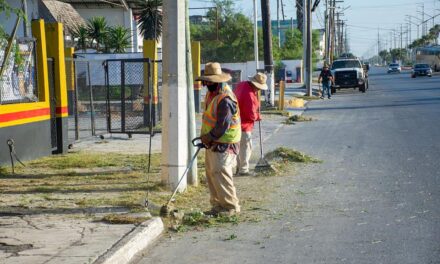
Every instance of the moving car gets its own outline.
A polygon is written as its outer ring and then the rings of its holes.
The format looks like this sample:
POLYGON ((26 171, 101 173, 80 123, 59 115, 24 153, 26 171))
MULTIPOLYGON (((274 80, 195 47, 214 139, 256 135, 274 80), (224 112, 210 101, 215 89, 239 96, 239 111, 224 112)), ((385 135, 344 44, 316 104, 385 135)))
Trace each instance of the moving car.
POLYGON ((401 66, 399 64, 395 63, 391 63, 388 68, 388 73, 395 73, 393 72, 401 73, 401 66))
POLYGON ((416 78, 416 76, 427 76, 432 77, 432 71, 431 67, 427 64, 423 64, 419 63, 421 64, 415 64, 413 67, 411 75, 412 78, 416 78))
POLYGON ((359 91, 364 92, 368 89, 368 77, 361 63, 358 59, 354 58, 348 59, 339 59, 334 61, 332 65, 331 69, 335 84, 332 87, 332 93, 336 93, 336 89, 347 88, 359 88, 359 91))

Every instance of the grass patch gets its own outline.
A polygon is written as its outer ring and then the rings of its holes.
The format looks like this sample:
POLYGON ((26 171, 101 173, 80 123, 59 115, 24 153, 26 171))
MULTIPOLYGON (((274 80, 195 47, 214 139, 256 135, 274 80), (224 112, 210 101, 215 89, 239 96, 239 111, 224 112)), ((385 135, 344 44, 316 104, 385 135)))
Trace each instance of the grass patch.
POLYGON ((111 224, 140 224, 145 221, 151 218, 148 217, 130 216, 131 215, 121 214, 107 214, 109 215, 105 215, 101 220, 102 221, 111 224))
POLYGON ((291 162, 308 163, 319 163, 323 162, 319 160, 300 152, 284 147, 280 147, 270 152, 265 155, 266 160, 271 161, 291 162))
MULTIPOLYGON (((42 168, 64 170, 74 168, 91 168, 114 167, 131 167, 135 169, 144 169, 147 165, 147 155, 126 155, 115 153, 104 153, 106 154, 90 153, 78 152, 76 153, 71 153, 63 155, 55 155, 29 162, 28 166, 35 168, 42 168)), ((160 156, 156 154, 152 154, 152 163, 159 163, 160 156)))

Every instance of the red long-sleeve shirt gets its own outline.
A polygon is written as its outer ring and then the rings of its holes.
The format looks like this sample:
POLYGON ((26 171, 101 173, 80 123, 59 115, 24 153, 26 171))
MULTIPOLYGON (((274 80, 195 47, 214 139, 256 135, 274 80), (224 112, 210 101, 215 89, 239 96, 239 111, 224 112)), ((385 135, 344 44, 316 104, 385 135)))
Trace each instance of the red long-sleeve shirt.
POLYGON ((242 131, 247 132, 251 132, 254 126, 254 122, 261 119, 259 112, 260 103, 259 102, 257 92, 253 87, 249 81, 245 81, 238 84, 234 91, 237 98, 240 111, 241 125, 242 131))

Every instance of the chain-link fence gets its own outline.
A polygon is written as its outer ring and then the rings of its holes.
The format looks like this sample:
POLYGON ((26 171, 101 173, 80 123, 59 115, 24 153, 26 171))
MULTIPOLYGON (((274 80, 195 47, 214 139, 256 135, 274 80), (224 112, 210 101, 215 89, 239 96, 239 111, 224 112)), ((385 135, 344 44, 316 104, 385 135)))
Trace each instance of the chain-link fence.
MULTIPOLYGON (((75 85, 72 96, 73 96, 73 111, 72 115, 69 115, 69 140, 72 141, 107 133, 107 128, 106 89, 104 77, 103 61, 97 60, 84 60, 80 58, 76 58, 73 63, 74 71, 74 85, 75 85)), ((67 76, 68 81, 72 71, 66 70, 67 76)), ((69 57, 67 60, 71 60, 69 57)))
POLYGON ((10 45, 6 40, 0 39, 0 104, 5 104, 27 102, 33 102, 38 101, 38 91, 36 77, 36 58, 35 39, 29 38, 15 38, 10 45))
POLYGON ((141 134, 149 133, 151 127, 159 125, 160 121, 161 101, 162 68, 160 61, 152 62, 147 59, 123 59, 119 60, 107 60, 106 64, 108 90, 109 132, 114 133, 141 134), (153 89, 153 72, 156 69, 158 74, 157 79, 158 88, 155 92, 153 89))

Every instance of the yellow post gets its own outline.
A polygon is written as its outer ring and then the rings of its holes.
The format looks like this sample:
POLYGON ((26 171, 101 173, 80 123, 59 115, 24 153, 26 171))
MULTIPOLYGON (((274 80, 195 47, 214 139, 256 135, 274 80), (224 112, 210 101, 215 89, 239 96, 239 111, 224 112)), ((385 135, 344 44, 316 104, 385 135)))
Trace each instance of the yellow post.
POLYGON ((67 87, 68 107, 68 111, 69 115, 73 114, 74 110, 73 105, 74 107, 75 91, 75 73, 73 57, 74 53, 74 48, 72 47, 67 47, 69 48, 65 48, 66 64, 66 83, 67 87))
MULTIPOLYGON (((148 125, 150 121, 149 118, 150 114, 149 101, 150 103, 149 92, 152 88, 152 111, 151 115, 153 119, 153 126, 155 123, 156 107, 158 103, 158 70, 157 63, 152 63, 152 69, 151 73, 152 83, 152 87, 149 87, 148 77, 148 73, 150 70, 148 64, 144 64, 144 88, 145 86, 144 93, 144 125, 148 125)), ((152 60, 158 60, 157 49, 157 42, 154 40, 143 40, 143 57, 152 60)))
MULTIPOLYGON (((201 46, 199 41, 192 41, 191 44, 192 61, 193 65, 193 74, 194 80, 201 75, 201 46)), ((195 111, 196 113, 200 113, 200 101, 201 91, 202 85, 200 81, 194 81, 194 91, 195 111)))
POLYGON ((59 23, 47 23, 45 27, 47 42, 51 44, 47 46, 47 56, 53 59, 54 67, 53 74, 54 92, 56 100, 56 109, 55 107, 56 114, 57 150, 53 153, 66 153, 68 144, 68 104, 67 93, 66 74, 64 46, 63 24, 59 23))
POLYGON ((279 110, 284 110, 284 99, 285 87, 285 83, 284 81, 280 81, 279 85, 280 89, 279 94, 279 110))
POLYGON ((38 91, 38 97, 40 102, 44 102, 49 103, 49 88, 48 73, 47 58, 46 43, 46 39, 45 28, 43 19, 41 19, 32 21, 32 33, 36 41, 37 69, 38 91))
POLYGON ((67 106, 67 92, 65 59, 64 48, 64 44, 63 25, 60 23, 47 23, 45 27, 46 31, 47 41, 52 44, 47 46, 47 56, 54 59, 54 83, 56 102, 57 100, 56 109, 57 117, 68 117, 67 106))

